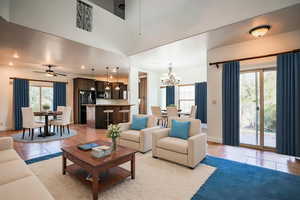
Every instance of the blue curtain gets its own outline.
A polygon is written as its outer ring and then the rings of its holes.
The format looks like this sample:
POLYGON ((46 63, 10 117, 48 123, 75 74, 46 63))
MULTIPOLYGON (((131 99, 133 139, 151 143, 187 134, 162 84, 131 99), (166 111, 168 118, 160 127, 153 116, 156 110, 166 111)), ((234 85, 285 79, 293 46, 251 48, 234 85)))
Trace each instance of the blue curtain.
POLYGON ((66 83, 56 82, 54 82, 53 87, 53 108, 56 112, 57 109, 57 106, 66 106, 66 83))
POLYGON ((166 89, 166 106, 168 106, 172 104, 175 104, 175 86, 167 86, 166 89))
POLYGON ((14 110, 14 114, 15 130, 21 130, 22 128, 22 107, 29 107, 29 82, 28 80, 18 79, 14 79, 13 84, 13 92, 14 110))
POLYGON ((200 83, 195 83, 195 105, 197 105, 197 109, 196 118, 201 120, 202 123, 207 123, 207 84, 206 82, 202 82, 200 83))
POLYGON ((300 52, 295 53, 290 53, 282 54, 277 57, 277 114, 276 141, 277 151, 280 153, 295 156, 300 156, 300 52))
POLYGON ((223 144, 235 146, 239 146, 239 139, 240 131, 239 126, 240 121, 239 120, 240 110, 239 106, 240 102, 240 66, 239 62, 228 62, 223 65, 223 88, 222 86, 223 100, 222 104, 223 112, 223 144))

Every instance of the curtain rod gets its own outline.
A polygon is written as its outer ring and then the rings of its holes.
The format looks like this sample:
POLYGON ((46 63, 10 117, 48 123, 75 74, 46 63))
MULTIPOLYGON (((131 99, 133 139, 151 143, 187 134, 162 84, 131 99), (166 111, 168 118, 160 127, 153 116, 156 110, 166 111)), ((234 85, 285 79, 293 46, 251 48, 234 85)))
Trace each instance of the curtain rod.
POLYGON ((63 83, 68 84, 68 82, 55 81, 45 80, 30 79, 23 78, 13 77, 8 78, 11 79, 21 79, 30 81, 41 82, 46 82, 55 83, 53 82, 59 83, 63 83))
POLYGON ((263 55, 259 56, 249 57, 237 59, 235 59, 223 61, 211 63, 209 63, 210 67, 212 65, 216 65, 217 68, 219 68, 219 64, 223 64, 229 62, 238 61, 242 61, 256 59, 268 57, 271 57, 286 53, 297 52, 299 52, 300 50, 300 49, 296 49, 294 50, 287 51, 276 53, 263 55))

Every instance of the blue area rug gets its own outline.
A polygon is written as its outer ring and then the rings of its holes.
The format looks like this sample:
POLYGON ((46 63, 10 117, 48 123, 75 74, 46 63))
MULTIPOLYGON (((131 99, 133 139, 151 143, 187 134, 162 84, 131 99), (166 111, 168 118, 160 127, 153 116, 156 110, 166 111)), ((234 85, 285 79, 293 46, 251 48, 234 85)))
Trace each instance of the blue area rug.
POLYGON ((12 135, 12 136, 14 140, 15 141, 27 143, 34 143, 47 142, 51 141, 60 140, 75 136, 78 133, 74 130, 70 129, 70 134, 68 134, 66 130, 61 137, 60 133, 56 133, 55 135, 46 137, 38 137, 39 133, 37 130, 35 134, 34 135, 33 141, 29 135, 28 131, 27 130, 24 139, 22 138, 23 132, 19 133, 12 135))
MULTIPOLYGON (((207 158, 201 163, 218 168, 213 173, 206 182, 197 192, 192 198, 192 200, 245 200, 293 200, 300 199, 300 176, 293 175, 273 170, 232 161, 211 156, 207 156, 207 158)), ((46 160, 56 157, 61 156, 61 152, 56 153, 24 161, 28 164, 30 164, 46 160)))
POLYGON ((293 175, 273 170, 232 161, 227 160, 210 156, 208 156, 202 163, 218 168, 213 173, 206 182, 197 192, 193 197, 192 200, 242 200, 293 200, 300 199, 300 176, 293 175))
POLYGON ((44 156, 39 157, 28 160, 25 161, 26 164, 30 164, 46 160, 56 157, 61 156, 62 154, 62 152, 58 152, 58 153, 51 154, 44 156))

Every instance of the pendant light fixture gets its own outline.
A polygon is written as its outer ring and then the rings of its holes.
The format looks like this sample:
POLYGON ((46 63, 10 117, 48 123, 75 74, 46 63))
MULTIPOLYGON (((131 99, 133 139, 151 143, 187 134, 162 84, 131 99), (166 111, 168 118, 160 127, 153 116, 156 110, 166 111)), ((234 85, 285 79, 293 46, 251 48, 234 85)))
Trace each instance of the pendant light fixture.
POLYGON ((117 76, 117 87, 116 85, 115 90, 118 90, 116 91, 120 90, 119 83, 118 84, 119 78, 119 67, 116 68, 117 76))
POLYGON ((106 67, 107 74, 107 78, 105 90, 110 90, 109 83, 109 67, 106 67))

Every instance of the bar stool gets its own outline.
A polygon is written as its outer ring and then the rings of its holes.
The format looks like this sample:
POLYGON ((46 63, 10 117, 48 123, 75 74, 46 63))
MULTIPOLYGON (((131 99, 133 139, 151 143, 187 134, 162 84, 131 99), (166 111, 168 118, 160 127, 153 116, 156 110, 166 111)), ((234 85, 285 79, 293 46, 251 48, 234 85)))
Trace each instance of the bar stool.
POLYGON ((122 113, 122 116, 123 120, 122 118, 123 123, 126 122, 127 122, 126 117, 126 112, 128 117, 130 110, 121 110, 118 112, 122 113))
POLYGON ((110 123, 109 121, 110 113, 113 113, 115 111, 113 110, 107 109, 109 110, 105 110, 102 112, 106 113, 107 117, 107 129, 110 123))

